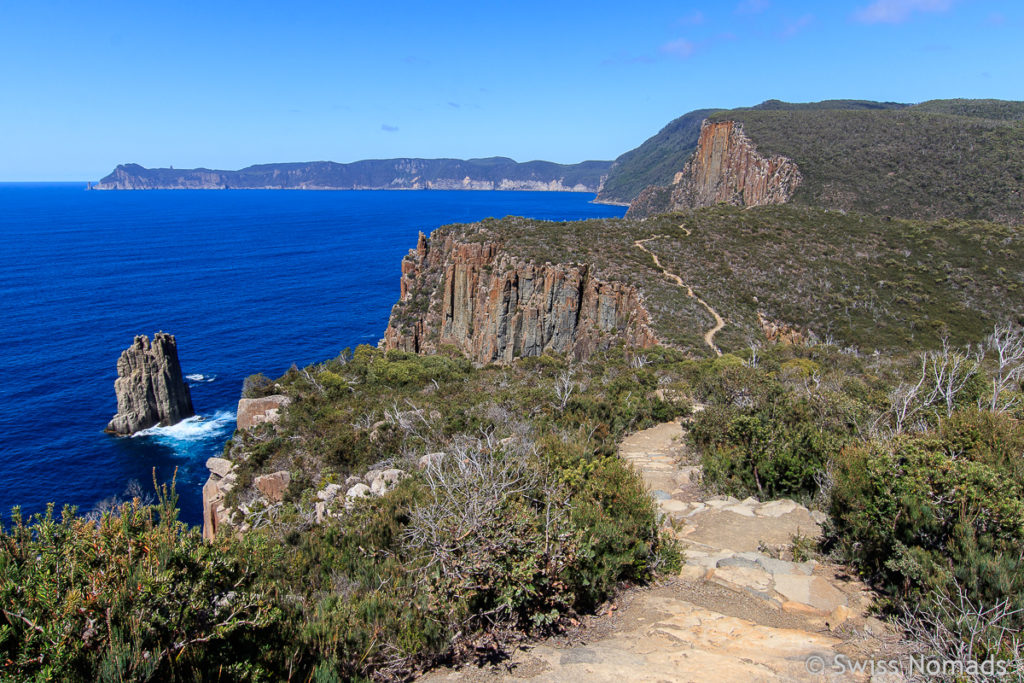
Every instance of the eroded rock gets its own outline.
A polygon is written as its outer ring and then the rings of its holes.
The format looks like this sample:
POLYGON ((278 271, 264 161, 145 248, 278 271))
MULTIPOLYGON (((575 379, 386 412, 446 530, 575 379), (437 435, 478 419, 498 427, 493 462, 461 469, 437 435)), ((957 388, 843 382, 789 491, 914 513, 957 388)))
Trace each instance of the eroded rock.
POLYGON ((165 426, 172 425, 194 415, 193 405, 188 387, 184 380, 177 352, 176 341, 173 335, 157 332, 151 342, 146 335, 136 336, 131 347, 123 351, 117 363, 118 377, 115 381, 115 391, 117 398, 117 413, 106 427, 106 431, 120 435, 128 435, 158 425, 165 426))
POLYGON ((254 484, 257 490, 271 502, 281 502, 291 482, 291 476, 289 472, 283 470, 268 474, 259 476, 254 479, 254 484))
POLYGON ((421 235, 418 245, 402 262, 401 293, 399 302, 394 306, 382 347, 417 352, 434 352, 442 345, 453 344, 478 363, 508 362, 517 357, 536 356, 548 351, 583 357, 621 341, 638 348, 657 344, 650 318, 638 289, 621 282, 601 280, 593 275, 589 266, 578 264, 537 264, 509 256, 497 244, 460 242, 449 235, 437 233, 429 239, 421 235))
POLYGON ((272 395, 267 397, 257 398, 244 398, 239 400, 237 411, 237 428, 242 430, 249 429, 263 423, 276 424, 280 419, 280 413, 282 409, 291 403, 291 399, 284 395, 272 395))

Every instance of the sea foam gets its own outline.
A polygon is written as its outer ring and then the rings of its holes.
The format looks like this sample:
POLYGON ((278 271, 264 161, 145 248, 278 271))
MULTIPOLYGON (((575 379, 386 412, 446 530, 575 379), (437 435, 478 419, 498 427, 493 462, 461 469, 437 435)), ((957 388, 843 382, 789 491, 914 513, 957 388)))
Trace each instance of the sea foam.
POLYGON ((164 427, 158 426, 136 432, 132 437, 152 437, 155 441, 172 446, 183 445, 221 437, 229 433, 234 426, 236 415, 233 411, 218 411, 209 417, 197 416, 188 418, 174 425, 164 427))

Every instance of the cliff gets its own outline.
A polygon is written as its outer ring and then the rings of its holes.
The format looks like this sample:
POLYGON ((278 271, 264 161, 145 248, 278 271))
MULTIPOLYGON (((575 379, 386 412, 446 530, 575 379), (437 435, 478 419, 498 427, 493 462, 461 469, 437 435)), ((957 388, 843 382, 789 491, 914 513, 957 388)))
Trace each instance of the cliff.
POLYGON ((585 357, 618 341, 643 347, 656 344, 650 317, 638 290, 632 285, 596 278, 587 264, 537 263, 507 254, 499 243, 462 241, 439 229, 429 238, 421 234, 417 246, 402 262, 400 300, 393 308, 383 342, 384 348, 424 353, 435 352, 441 345, 453 344, 477 363, 507 362, 516 357, 540 355, 546 351, 585 357))
POLYGON ((645 189, 631 205, 627 215, 632 217, 664 212, 713 206, 721 203, 740 206, 757 206, 786 203, 803 180, 800 171, 792 160, 780 155, 767 157, 759 153, 755 145, 744 132, 741 124, 734 121, 706 121, 702 124, 699 140, 693 155, 668 189, 655 187, 645 189))
POLYGON ((632 199, 632 216, 704 206, 713 201, 747 206, 780 201, 821 208, 919 220, 962 219, 985 220, 1016 225, 1024 224, 1024 197, 1019 170, 1024 166, 1024 102, 985 100, 939 100, 914 105, 853 101, 837 101, 799 104, 769 101, 756 106, 709 113, 698 135, 692 131, 693 111, 614 163, 597 200, 632 199), (774 159, 789 159, 799 170, 799 184, 786 183, 786 177, 772 178, 774 159), (755 147, 760 160, 747 154, 741 141, 755 147), (698 150, 691 158, 681 159, 688 149, 698 150), (635 189, 645 180, 642 191, 635 189))
POLYGON ((519 163, 502 156, 483 159, 408 159, 367 160, 346 164, 331 162, 313 162, 255 165, 237 171, 204 169, 145 168, 136 164, 121 165, 92 188, 100 190, 196 189, 307 189, 378 190, 385 189, 408 190, 513 190, 598 192, 612 163, 605 161, 588 161, 570 165, 541 161, 519 163))
POLYGON ((158 331, 151 342, 145 335, 136 336, 132 346, 122 352, 117 364, 118 377, 115 381, 118 411, 105 430, 120 435, 128 435, 156 425, 171 425, 194 415, 190 392, 184 381, 178 357, 175 337, 158 331))

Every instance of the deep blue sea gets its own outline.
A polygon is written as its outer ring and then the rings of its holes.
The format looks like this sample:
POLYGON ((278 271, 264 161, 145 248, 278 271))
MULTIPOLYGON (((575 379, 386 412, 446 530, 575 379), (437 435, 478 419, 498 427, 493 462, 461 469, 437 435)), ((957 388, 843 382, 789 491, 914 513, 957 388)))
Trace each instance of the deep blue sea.
POLYGON ((444 224, 515 215, 560 220, 623 215, 624 208, 589 203, 593 195, 549 192, 197 191, 89 192, 82 184, 0 184, 0 421, 0 519, 18 504, 26 514, 42 511, 47 502, 76 505, 83 514, 105 499, 122 494, 132 479, 152 491, 152 468, 160 481, 168 481, 176 468, 182 520, 201 522, 201 487, 206 478, 205 458, 218 454, 234 429, 234 411, 244 377, 257 372, 277 377, 294 362, 300 366, 336 356, 346 346, 378 343, 398 294, 401 257, 416 244, 417 235, 444 224), (117 409, 113 389, 117 358, 136 335, 162 331, 174 333, 197 413, 204 418, 129 438, 111 437, 101 431, 117 409))

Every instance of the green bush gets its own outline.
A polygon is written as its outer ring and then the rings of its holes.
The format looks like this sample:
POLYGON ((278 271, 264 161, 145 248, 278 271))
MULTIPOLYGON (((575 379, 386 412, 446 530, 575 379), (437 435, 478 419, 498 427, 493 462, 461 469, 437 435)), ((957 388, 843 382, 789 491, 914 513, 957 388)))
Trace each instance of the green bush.
MULTIPOLYGON (((837 460, 837 472, 830 508, 832 522, 828 530, 829 545, 898 601, 926 600, 933 594, 951 595, 955 581, 966 589, 970 598, 988 606, 1008 596, 1015 607, 1024 607, 1024 566, 1019 549, 1024 541, 1024 484, 1015 470, 1020 464, 1009 466, 978 436, 993 432, 992 415, 959 414, 942 424, 937 434, 899 438, 847 448, 837 460)), ((997 431, 1007 432, 1019 444, 1022 429, 999 417, 997 431)), ((1016 626, 1024 624, 1018 614, 1016 626)))
POLYGON ((58 520, 51 509, 26 521, 16 511, 0 539, 0 673, 14 680, 63 681, 178 679, 197 679, 211 671, 220 671, 223 678, 268 679, 281 675, 274 665, 273 636, 282 615, 268 586, 250 571, 248 557, 266 550, 257 536, 246 540, 244 550, 232 551, 230 543, 204 544, 200 532, 177 521, 173 489, 161 488, 163 498, 157 506, 142 505, 137 499, 103 515, 96 523, 76 516, 74 508, 65 508, 58 520))

